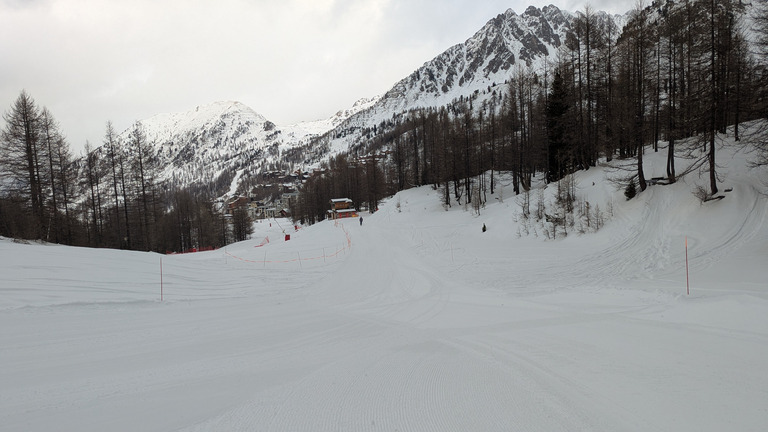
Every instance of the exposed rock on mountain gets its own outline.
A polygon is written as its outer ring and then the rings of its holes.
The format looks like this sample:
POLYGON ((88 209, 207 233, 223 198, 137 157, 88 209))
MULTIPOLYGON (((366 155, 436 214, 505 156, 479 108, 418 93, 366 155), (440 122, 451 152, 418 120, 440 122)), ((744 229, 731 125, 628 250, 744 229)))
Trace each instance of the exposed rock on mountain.
MULTIPOLYGON (((541 8, 529 7, 520 15, 510 9, 492 19, 469 39, 448 49, 397 83, 383 96, 358 101, 351 109, 340 111, 329 119, 286 126, 276 125, 243 104, 236 102, 219 102, 182 113, 157 115, 141 122, 149 140, 155 144, 158 158, 163 169, 162 177, 180 186, 209 184, 225 172, 232 176, 238 171, 253 175, 268 169, 305 168, 339 152, 344 152, 376 133, 378 126, 411 109, 444 106, 462 97, 486 93, 508 80, 519 66, 541 70, 546 59, 551 58, 563 44, 576 16, 551 5, 541 8)), ((624 17, 595 12, 601 26, 621 26, 624 17)), ((121 136, 127 140, 129 130, 121 136)))

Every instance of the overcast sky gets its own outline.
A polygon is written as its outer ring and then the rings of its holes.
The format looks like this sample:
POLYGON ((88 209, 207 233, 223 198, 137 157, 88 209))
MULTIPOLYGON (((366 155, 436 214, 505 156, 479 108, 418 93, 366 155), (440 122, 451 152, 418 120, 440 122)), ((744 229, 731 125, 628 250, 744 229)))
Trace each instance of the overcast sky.
MULTIPOLYGON (((74 150, 79 151, 87 139, 94 146, 101 145, 107 119, 111 120, 120 133, 134 122, 158 113, 186 111, 200 105, 222 100, 241 101, 278 125, 325 118, 363 98, 381 94, 429 60, 455 44, 464 42, 492 18, 510 8, 521 14, 529 5, 542 6, 550 3, 569 11, 583 10, 587 2, 578 0, 101 0, 0 0, 0 112, 6 113, 23 89, 55 115, 74 150)), ((590 0, 591 8, 621 14, 634 7, 634 0, 590 0)))

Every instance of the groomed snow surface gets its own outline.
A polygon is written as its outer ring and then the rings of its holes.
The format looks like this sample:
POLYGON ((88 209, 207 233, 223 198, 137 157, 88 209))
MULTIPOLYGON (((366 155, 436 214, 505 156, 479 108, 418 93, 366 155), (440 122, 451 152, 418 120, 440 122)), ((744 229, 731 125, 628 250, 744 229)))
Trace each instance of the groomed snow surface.
MULTIPOLYGON (((0 241, 0 430, 13 431, 764 431, 768 425, 768 203, 764 171, 747 168, 747 155, 727 145, 718 154, 724 199, 703 204, 691 194, 696 184, 707 185, 707 175, 692 174, 672 186, 655 185, 628 202, 600 167, 577 173, 576 195, 605 211, 605 227, 548 240, 541 225, 526 223, 508 184, 478 214, 457 204, 445 211, 436 192, 428 187, 405 191, 381 204, 379 211, 359 220, 327 221, 296 231, 286 219, 258 223, 252 239, 215 251, 173 256, 0 241), (690 267, 690 295, 686 295, 686 237, 690 267)), ((646 177, 664 175, 664 152, 646 154, 646 177)))

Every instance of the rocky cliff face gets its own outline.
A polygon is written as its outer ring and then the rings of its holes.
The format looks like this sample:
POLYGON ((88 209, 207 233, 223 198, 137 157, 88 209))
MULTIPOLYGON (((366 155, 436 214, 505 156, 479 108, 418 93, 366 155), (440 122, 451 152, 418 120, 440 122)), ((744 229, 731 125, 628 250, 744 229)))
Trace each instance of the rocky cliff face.
POLYGON ((512 8, 492 19, 467 41, 452 47, 428 62, 398 83, 381 99, 380 104, 403 109, 415 106, 440 106, 447 100, 470 94, 476 90, 485 88, 496 83, 502 83, 510 77, 516 65, 539 68, 547 57, 555 53, 564 40, 574 18, 573 14, 561 10, 554 6, 548 6, 541 9, 531 6, 520 16, 512 8))

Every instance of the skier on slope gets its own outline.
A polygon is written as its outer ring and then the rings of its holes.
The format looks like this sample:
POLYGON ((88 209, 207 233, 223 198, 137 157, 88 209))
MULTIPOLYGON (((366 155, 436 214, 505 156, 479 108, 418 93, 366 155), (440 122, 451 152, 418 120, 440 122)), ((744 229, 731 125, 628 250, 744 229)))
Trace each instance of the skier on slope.
POLYGON ((362 215, 359 219, 360 226, 362 226, 363 222, 363 218, 362 215))

